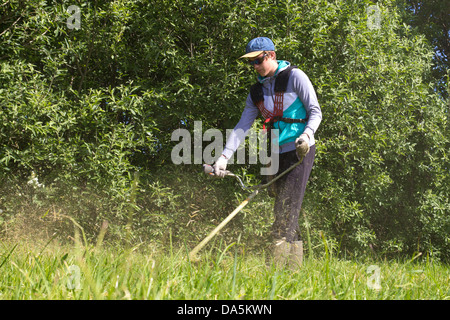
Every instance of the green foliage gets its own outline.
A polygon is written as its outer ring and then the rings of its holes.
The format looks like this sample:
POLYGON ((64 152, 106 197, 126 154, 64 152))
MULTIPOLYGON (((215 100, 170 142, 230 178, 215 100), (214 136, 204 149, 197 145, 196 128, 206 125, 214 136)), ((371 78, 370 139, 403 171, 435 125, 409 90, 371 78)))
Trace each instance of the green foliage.
MULTIPOLYGON (((2 225, 33 208, 40 217, 54 206, 77 220, 94 235, 104 219, 110 220, 111 235, 122 238, 125 225, 130 238, 199 240, 245 197, 231 181, 206 180, 193 166, 174 166, 170 158, 172 147, 171 134, 177 128, 187 128, 192 134, 195 121, 202 121, 202 129, 218 128, 224 132, 235 125, 239 119, 249 87, 255 81, 250 67, 238 61, 247 41, 256 36, 269 36, 275 41, 278 59, 287 59, 305 71, 316 87, 323 114, 323 121, 317 133, 317 155, 305 202, 305 224, 311 226, 312 239, 320 244, 319 230, 325 233, 329 241, 354 254, 373 252, 387 254, 429 251, 449 259, 450 194, 448 106, 434 90, 432 63, 433 50, 420 32, 403 23, 404 16, 393 0, 377 1, 380 19, 376 25, 368 25, 367 9, 374 4, 370 1, 221 1, 149 0, 81 1, 27 1, 11 0, 0 6, 0 178, 3 190, 0 199, 2 225), (71 4, 80 8, 80 29, 70 29, 68 23, 74 13, 66 11, 71 4), (36 189, 27 184, 33 173, 46 188, 36 189), (18 194, 26 195, 17 202, 18 194)), ((271 201, 262 193, 228 228, 228 237, 264 238, 270 225, 271 201)), ((259 166, 232 165, 232 171, 247 174, 255 184, 259 166)))
POLYGON ((433 47, 435 53, 433 59, 433 69, 431 75, 435 82, 435 86, 438 92, 444 97, 449 98, 448 93, 448 76, 450 49, 450 27, 448 23, 450 12, 450 8, 446 0, 429 0, 425 1, 417 0, 396 0, 402 10, 400 11, 403 20, 424 35, 433 47))

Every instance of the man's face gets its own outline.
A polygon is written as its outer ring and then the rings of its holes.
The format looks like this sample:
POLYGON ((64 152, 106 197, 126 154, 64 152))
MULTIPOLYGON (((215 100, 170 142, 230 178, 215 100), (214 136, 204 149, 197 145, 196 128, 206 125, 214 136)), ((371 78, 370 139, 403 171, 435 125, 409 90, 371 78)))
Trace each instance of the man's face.
POLYGON ((250 59, 249 58, 249 62, 259 74, 263 77, 264 77, 268 76, 271 71, 272 71, 273 67, 271 63, 271 60, 268 53, 264 52, 254 58, 250 59))

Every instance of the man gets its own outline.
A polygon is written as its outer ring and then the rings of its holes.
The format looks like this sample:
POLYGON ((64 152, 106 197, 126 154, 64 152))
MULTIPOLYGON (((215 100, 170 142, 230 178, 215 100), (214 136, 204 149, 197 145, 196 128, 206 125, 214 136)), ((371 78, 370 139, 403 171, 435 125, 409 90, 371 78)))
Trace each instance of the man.
POLYGON ((312 168, 315 155, 315 142, 314 135, 320 124, 322 115, 315 91, 309 79, 304 72, 285 61, 276 59, 275 46, 269 38, 260 37, 250 40, 246 48, 246 53, 241 58, 247 59, 254 68, 258 74, 258 82, 251 88, 240 120, 229 137, 221 156, 215 161, 214 168, 217 176, 224 177, 227 164, 260 112, 273 129, 278 129, 279 161, 278 175, 283 172, 303 158, 302 162, 288 173, 274 182, 275 196, 274 212, 275 220, 272 229, 272 251, 274 262, 277 266, 283 267, 287 264, 291 267, 295 268, 301 265, 303 257, 303 244, 299 233, 298 219, 308 179, 312 168))

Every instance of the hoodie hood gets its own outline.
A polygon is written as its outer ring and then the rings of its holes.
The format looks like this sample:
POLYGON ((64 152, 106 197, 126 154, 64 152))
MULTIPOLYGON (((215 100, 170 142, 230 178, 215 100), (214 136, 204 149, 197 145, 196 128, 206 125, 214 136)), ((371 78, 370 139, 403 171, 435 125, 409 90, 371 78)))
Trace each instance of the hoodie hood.
POLYGON ((263 83, 272 78, 276 78, 276 77, 279 73, 285 69, 290 66, 290 62, 283 60, 277 60, 278 64, 278 67, 273 77, 263 77, 259 75, 257 77, 258 82, 263 83))

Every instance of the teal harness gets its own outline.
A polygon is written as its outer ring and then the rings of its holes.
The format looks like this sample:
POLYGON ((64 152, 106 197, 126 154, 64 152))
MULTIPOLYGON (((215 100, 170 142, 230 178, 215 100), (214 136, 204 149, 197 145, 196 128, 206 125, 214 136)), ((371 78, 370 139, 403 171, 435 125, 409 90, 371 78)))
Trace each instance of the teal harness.
POLYGON ((280 121, 287 123, 307 123, 308 117, 303 119, 299 119, 289 118, 283 117, 283 98, 286 91, 289 78, 292 69, 298 67, 294 66, 289 66, 278 74, 275 80, 275 85, 274 90, 275 92, 274 109, 273 113, 267 110, 264 105, 264 97, 262 85, 259 81, 250 87, 250 95, 253 102, 258 108, 265 119, 263 129, 266 130, 265 126, 267 123, 269 127, 273 128, 275 122, 280 121))

